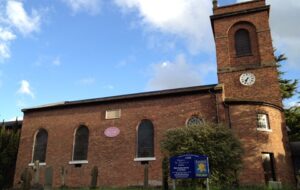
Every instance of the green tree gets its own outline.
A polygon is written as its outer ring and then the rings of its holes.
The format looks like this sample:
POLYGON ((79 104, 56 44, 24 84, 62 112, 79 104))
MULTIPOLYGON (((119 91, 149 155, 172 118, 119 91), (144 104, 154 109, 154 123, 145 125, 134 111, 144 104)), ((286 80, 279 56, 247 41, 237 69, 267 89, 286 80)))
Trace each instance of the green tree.
POLYGON ((8 188, 8 187, 12 185, 12 181, 14 173, 17 155, 18 148, 19 144, 19 137, 20 135, 18 131, 11 130, 7 130, 6 131, 5 126, 2 126, 0 130, 0 189, 8 188))
POLYGON ((209 158, 211 174, 211 178, 214 183, 220 185, 231 185, 237 181, 237 174, 242 164, 242 153, 243 151, 240 143, 237 138, 235 138, 230 129, 221 124, 206 123, 201 126, 186 127, 171 129, 166 132, 162 141, 161 142, 161 147, 164 153, 169 157, 188 153, 194 154, 198 154, 207 155, 209 158))
POLYGON ((292 97, 297 94, 299 94, 299 92, 297 92, 298 80, 299 79, 284 79, 283 76, 286 73, 280 70, 282 62, 287 60, 287 56, 286 58, 285 54, 281 54, 277 56, 275 56, 275 58, 277 65, 279 72, 278 70, 279 76, 279 81, 281 94, 283 99, 287 99, 292 97))
MULTIPOLYGON (((284 76, 285 72, 281 71, 281 63, 287 60, 287 58, 285 54, 281 54, 277 56, 275 56, 275 58, 279 72, 279 76, 278 78, 282 97, 283 101, 284 99, 288 99, 296 95, 299 95, 299 92, 297 91, 298 83, 298 79, 284 79, 284 76)), ((300 107, 290 107, 292 108, 287 108, 284 110, 286 121, 286 125, 289 127, 290 131, 288 132, 290 141, 300 141, 300 107)))
POLYGON ((286 125, 289 127, 290 131, 288 132, 289 136, 289 140, 292 141, 300 141, 300 107, 292 107, 288 109, 285 109, 286 125))

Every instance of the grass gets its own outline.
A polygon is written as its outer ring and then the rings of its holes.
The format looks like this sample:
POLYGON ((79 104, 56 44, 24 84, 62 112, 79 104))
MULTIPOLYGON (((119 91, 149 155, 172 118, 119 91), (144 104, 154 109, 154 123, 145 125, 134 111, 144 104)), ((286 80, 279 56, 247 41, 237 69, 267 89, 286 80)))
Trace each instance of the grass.
MULTIPOLYGON (((246 186, 248 187, 230 188, 222 188, 210 187, 210 190, 271 190, 270 188, 257 186, 246 186)), ((92 190, 162 190, 162 188, 149 188, 145 189, 141 187, 137 187, 129 188, 131 187, 125 188, 113 188, 103 187, 99 187, 92 190)), ((196 188, 180 187, 176 187, 176 190, 207 190, 204 188, 196 188)), ((91 190, 88 188, 60 188, 62 189, 57 189, 60 190, 91 190)), ((280 190, 295 190, 295 188, 288 187, 284 187, 280 190)), ((172 187, 169 187, 169 190, 172 190, 172 187)))

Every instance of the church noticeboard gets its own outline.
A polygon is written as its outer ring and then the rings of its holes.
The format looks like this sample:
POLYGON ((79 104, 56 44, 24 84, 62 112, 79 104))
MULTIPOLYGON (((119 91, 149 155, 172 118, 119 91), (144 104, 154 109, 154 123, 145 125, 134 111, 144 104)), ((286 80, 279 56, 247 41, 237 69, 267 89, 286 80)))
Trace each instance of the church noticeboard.
POLYGON ((170 158, 170 174, 172 179, 179 179, 198 178, 208 178, 209 176, 209 166, 208 157, 206 156, 201 155, 185 154, 186 155, 175 156, 170 158))

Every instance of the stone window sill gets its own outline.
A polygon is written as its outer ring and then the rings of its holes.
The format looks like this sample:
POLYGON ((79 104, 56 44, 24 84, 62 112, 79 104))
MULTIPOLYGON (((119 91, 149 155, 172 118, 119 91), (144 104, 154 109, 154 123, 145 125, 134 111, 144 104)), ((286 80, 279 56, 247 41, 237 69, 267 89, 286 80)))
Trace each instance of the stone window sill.
POLYGON ((88 160, 75 160, 73 161, 69 161, 69 164, 88 164, 88 160))
POLYGON ((141 161, 154 161, 157 159, 154 157, 144 157, 140 158, 134 158, 134 161, 140 162, 141 161))
MULTIPOLYGON (((40 163, 39 162, 39 166, 46 166, 46 163, 44 162, 40 163)), ((35 165, 35 163, 29 163, 28 166, 32 166, 31 167, 35 165)))
POLYGON ((272 132, 272 129, 267 129, 261 128, 257 128, 257 131, 272 132))

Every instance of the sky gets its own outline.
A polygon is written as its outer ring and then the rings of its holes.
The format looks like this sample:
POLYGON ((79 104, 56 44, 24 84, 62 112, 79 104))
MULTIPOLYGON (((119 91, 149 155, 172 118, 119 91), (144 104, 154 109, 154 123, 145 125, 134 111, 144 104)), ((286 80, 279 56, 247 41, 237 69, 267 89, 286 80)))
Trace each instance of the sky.
MULTIPOLYGON (((165 89, 217 83, 215 48, 209 17, 212 13, 212 5, 210 0, 109 0, 0 0, 0 120, 13 120, 24 117, 20 109, 56 102, 67 101, 126 94, 165 89)), ((300 79, 300 40, 298 19, 300 18, 300 0, 266 0, 271 6, 271 15, 270 20, 274 46, 278 53, 285 53, 288 59, 283 65, 282 70, 286 72, 285 78, 292 79, 300 79)), ((243 0, 219 0, 219 6, 235 3, 243 0)), ((296 97, 285 102, 286 107, 297 103, 296 97)))

